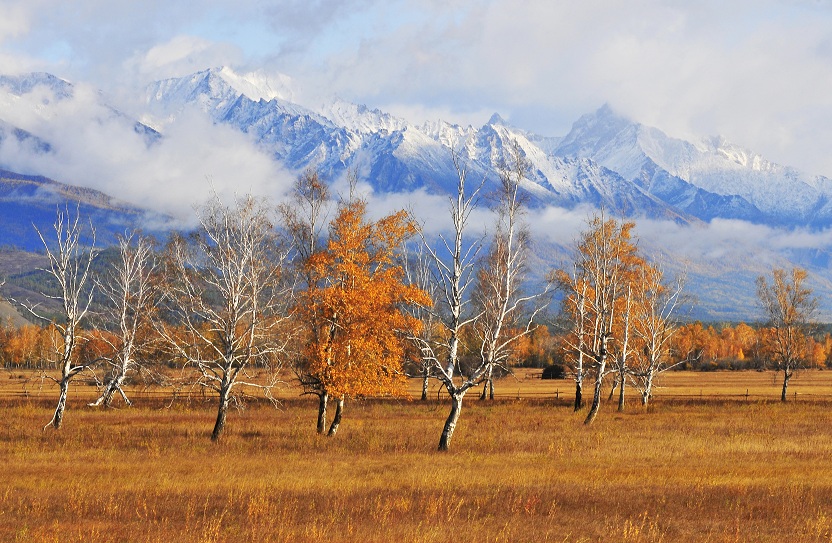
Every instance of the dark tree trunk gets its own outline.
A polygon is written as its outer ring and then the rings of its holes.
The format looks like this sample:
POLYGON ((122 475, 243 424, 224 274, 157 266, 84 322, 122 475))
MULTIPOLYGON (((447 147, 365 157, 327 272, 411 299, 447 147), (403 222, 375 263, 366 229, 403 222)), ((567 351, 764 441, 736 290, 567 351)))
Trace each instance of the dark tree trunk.
POLYGON ((582 381, 576 381, 575 398, 574 407, 574 411, 578 411, 584 407, 582 392, 582 381))
POLYGON ((624 412, 625 408, 625 394, 626 382, 622 374, 619 379, 619 387, 618 410, 620 412, 624 412))
POLYGON ((219 439, 224 429, 229 401, 229 389, 223 386, 220 390, 219 404, 217 417, 211 437, 212 441, 217 442, 219 439))
POLYGON ((451 394, 452 404, 450 412, 443 429, 438 448, 439 451, 445 451, 449 450, 449 446, 460 415, 464 393, 458 393, 451 394))
POLYGON ((792 376, 792 373, 784 369, 784 378, 782 390, 781 395, 781 402, 787 402, 787 390, 789 381, 792 376))
POLYGON ((617 374, 614 378, 610 392, 608 399, 608 401, 611 401, 614 397, 615 391, 619 384, 619 380, 617 374))
POLYGON ((335 436, 340 425, 345 401, 343 397, 338 399, 336 406, 336 411, 334 417, 327 434, 328 437, 332 437, 335 436))
POLYGON ((324 392, 319 395, 318 419, 317 420, 317 434, 323 434, 326 429, 326 415, 328 399, 328 394, 324 392))

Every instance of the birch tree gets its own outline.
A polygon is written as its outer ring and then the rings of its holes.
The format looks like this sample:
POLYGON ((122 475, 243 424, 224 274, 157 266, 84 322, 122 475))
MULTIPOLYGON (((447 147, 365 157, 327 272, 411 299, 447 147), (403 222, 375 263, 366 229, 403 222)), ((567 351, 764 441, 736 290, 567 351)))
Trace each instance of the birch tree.
POLYGON ((437 342, 439 320, 434 309, 438 304, 438 283, 434 280, 433 271, 429 256, 421 243, 413 251, 406 254, 403 263, 407 283, 416 287, 423 291, 429 299, 431 305, 413 304, 408 306, 409 313, 420 322, 420 332, 411 339, 417 358, 418 376, 421 380, 421 401, 427 401, 428 395, 429 383, 434 374, 434 360, 433 351, 429 347, 437 342))
POLYGON ((558 270, 550 276, 549 281, 554 284, 565 293, 563 303, 564 311, 572 318, 572 326, 565 343, 572 346, 567 350, 566 357, 570 364, 575 384, 575 394, 573 408, 576 412, 584 407, 583 390, 583 382, 585 375, 584 355, 588 333, 587 321, 588 317, 587 299, 588 285, 584 278, 579 275, 577 265, 574 265, 573 272, 569 274, 563 270, 558 270))
POLYGON ((799 268, 793 268, 790 274, 782 269, 773 269, 771 283, 762 275, 757 280, 757 294, 772 332, 765 338, 765 347, 779 371, 783 371, 783 383, 780 401, 786 402, 788 384, 795 372, 804 365, 807 359, 806 340, 807 332, 817 305, 817 299, 812 296, 812 289, 804 285, 809 273, 799 268))
POLYGON ((448 450, 460 415, 464 397, 468 390, 480 383, 487 369, 483 363, 463 374, 460 370, 460 349, 463 331, 475 322, 480 314, 469 314, 470 299, 467 292, 475 280, 475 268, 477 257, 482 246, 482 238, 472 242, 466 239, 466 232, 473 212, 477 207, 483 183, 470 193, 466 193, 466 181, 467 173, 457 154, 452 157, 457 172, 458 180, 456 197, 450 200, 450 212, 453 228, 451 237, 440 234, 438 247, 434 247, 426 238, 422 240, 433 264, 439 292, 440 303, 434 310, 444 330, 442 334, 431 342, 423 340, 420 344, 424 357, 433 362, 435 378, 440 381, 451 400, 451 407, 440 437, 438 449, 442 451, 448 450))
POLYGON ((529 166, 518 144, 514 141, 508 150, 508 158, 499 171, 500 182, 495 195, 497 220, 490 246, 477 271, 473 300, 476 311, 479 315, 474 327, 479 339, 481 364, 484 369, 481 399, 494 398, 494 371, 498 368, 508 371, 506 363, 517 340, 532 331, 534 318, 546 305, 542 303, 532 308, 526 307, 529 302, 539 299, 545 292, 525 296, 521 289, 526 273, 530 234, 524 219, 524 200, 520 191, 520 183, 526 176, 529 166), (525 308, 530 311, 523 320, 525 308))
MULTIPOLYGON (((36 229, 45 249, 49 267, 41 269, 55 282, 57 294, 42 293, 44 297, 54 300, 60 305, 60 320, 53 323, 60 339, 54 350, 60 374, 60 379, 47 376, 59 385, 59 399, 51 420, 45 427, 61 428, 65 411, 69 386, 74 377, 98 363, 99 359, 78 360, 76 354, 80 343, 84 341, 81 325, 89 310, 93 294, 93 286, 90 281, 90 271, 95 255, 95 232, 91 224, 87 232, 80 221, 80 210, 76 209, 74 217, 66 209, 57 211, 54 226, 54 239, 47 240, 41 232, 36 229)), ((37 319, 48 321, 36 305, 23 304, 37 319)))
POLYGON ((134 233, 124 236, 119 236, 117 242, 118 258, 103 279, 96 281, 98 289, 107 300, 106 320, 113 326, 112 335, 101 336, 109 344, 112 355, 108 358, 111 367, 100 395, 90 406, 102 405, 109 407, 116 392, 120 394, 126 405, 132 405, 123 388, 125 381, 140 368, 139 356, 151 336, 150 331, 156 303, 155 286, 151 279, 155 271, 155 257, 151 239, 134 233))
POLYGON ((233 206, 225 206, 216 194, 198 210, 199 231, 190 238, 175 236, 167 247, 163 305, 171 322, 161 322, 158 330, 177 358, 197 371, 197 384, 215 392, 218 397, 218 411, 211 439, 216 442, 224 431, 229 403, 239 399, 236 389, 244 385, 261 389, 270 397, 288 340, 287 305, 289 290, 281 283, 286 254, 278 246, 266 203, 249 196, 238 198, 233 206), (267 371, 266 383, 254 380, 250 368, 255 365, 267 371))
POLYGON ((566 307, 571 310, 577 331, 574 335, 571 347, 590 372, 594 381, 592 403, 584 424, 591 424, 596 417, 600 406, 603 379, 609 372, 610 342, 614 339, 621 341, 621 328, 617 320, 628 291, 628 276, 639 261, 635 244, 632 240, 633 223, 607 219, 602 210, 588 220, 587 229, 580 234, 575 253, 574 276, 558 269, 554 274, 561 284, 570 290, 575 300, 566 307))
POLYGON ((639 268, 635 283, 636 297, 633 333, 639 338, 642 348, 636 351, 636 364, 631 372, 634 384, 641 396, 641 404, 646 408, 652 396, 656 376, 676 365, 670 363, 670 353, 672 340, 677 329, 675 314, 680 304, 684 285, 684 275, 679 276, 666 283, 662 268, 657 265, 646 265, 639 268))

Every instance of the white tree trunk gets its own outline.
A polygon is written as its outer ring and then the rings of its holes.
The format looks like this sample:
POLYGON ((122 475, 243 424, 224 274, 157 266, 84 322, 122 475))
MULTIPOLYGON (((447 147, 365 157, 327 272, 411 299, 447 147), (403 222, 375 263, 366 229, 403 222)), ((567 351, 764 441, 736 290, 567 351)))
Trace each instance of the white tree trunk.
POLYGON ((457 392, 451 395, 452 403, 450 412, 444 426, 441 436, 438 448, 439 451, 446 451, 449 449, 450 443, 458 421, 461 411, 463 399, 465 392, 457 392))

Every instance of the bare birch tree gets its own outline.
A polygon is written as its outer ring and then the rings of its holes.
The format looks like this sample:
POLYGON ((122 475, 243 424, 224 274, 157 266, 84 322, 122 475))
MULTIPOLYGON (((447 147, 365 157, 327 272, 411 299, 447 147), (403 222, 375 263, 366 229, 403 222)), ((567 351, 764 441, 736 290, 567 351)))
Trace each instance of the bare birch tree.
POLYGON ((448 449, 461 412, 463 398, 470 388, 480 383, 487 367, 482 364, 463 375, 459 366, 460 359, 461 335, 464 329, 477 320, 479 314, 469 314, 466 309, 470 302, 467 292, 475 280, 474 270, 478 254, 482 246, 482 239, 470 242, 464 238, 472 213, 477 206, 483 183, 470 193, 466 193, 466 182, 467 172, 458 156, 454 152, 453 161, 458 175, 457 196, 451 199, 450 211, 453 227, 452 240, 440 234, 439 247, 434 247, 428 240, 423 241, 432 261, 440 295, 440 303, 434 310, 445 332, 432 342, 420 342, 423 356, 433 361, 435 378, 443 385, 451 400, 451 409, 443 428, 438 449, 443 452, 448 449))
MULTIPOLYGON (((76 209, 74 217, 66 209, 57 211, 54 226, 55 239, 48 241, 40 231, 36 229, 46 251, 49 267, 41 269, 54 281, 57 288, 57 294, 42 293, 43 296, 60 303, 61 319, 53 323, 60 336, 60 342, 55 347, 55 354, 61 374, 59 379, 47 376, 59 385, 59 399, 51 420, 45 427, 61 428, 66 406, 69 385, 74 377, 98 363, 98 359, 82 361, 77 360, 76 351, 83 338, 81 323, 88 313, 93 296, 90 271, 95 255, 95 232, 91 225, 87 233, 80 222, 80 209, 76 209)), ((45 322, 49 321, 34 304, 21 304, 35 317, 45 322)))
POLYGON ((198 211, 200 231, 190 238, 174 237, 167 248, 163 303, 172 322, 160 322, 159 332, 180 360, 197 370, 199 386, 215 391, 218 396, 218 412, 211 439, 216 442, 223 432, 229 403, 239 398, 234 388, 242 385, 261 388, 269 399, 288 339, 287 316, 288 290, 281 284, 285 255, 277 244, 267 205, 251 196, 238 198, 233 207, 225 206, 216 194, 198 211), (254 380, 249 370, 255 364, 268 372, 265 382, 254 380))
POLYGON ((420 333, 411 340, 419 358, 416 364, 418 368, 418 375, 421 380, 421 401, 426 401, 428 397, 429 382, 434 373, 434 352, 429 346, 437 343, 437 329, 439 325, 439 320, 436 312, 433 308, 438 305, 438 284, 434 279, 433 270, 429 256, 426 251, 423 244, 419 244, 414 250, 406 253, 403 259, 403 264, 407 283, 414 286, 424 292, 432 302, 430 306, 415 304, 407 306, 408 312, 421 323, 420 333))
POLYGON ((113 354, 109 359, 111 368, 98 399, 88 405, 109 407, 116 392, 120 394, 127 406, 132 405, 122 386, 128 377, 139 369, 140 362, 138 357, 150 338, 151 319, 154 315, 156 302, 155 287, 151 280, 156 268, 152 242, 149 238, 133 233, 119 237, 117 241, 118 257, 106 275, 95 283, 107 302, 106 319, 113 328, 112 340, 110 335, 102 336, 109 344, 113 354))
POLYGON ((766 348, 779 371, 783 371, 783 384, 780 401, 786 402, 788 384, 795 372, 805 364, 807 358, 806 343, 806 335, 817 306, 817 299, 812 296, 812 289, 804 285, 809 273, 799 268, 794 268, 789 275, 784 269, 773 269, 771 284, 762 275, 757 280, 757 294, 772 331, 765 340, 766 348))
POLYGON ((543 296, 546 292, 524 295, 521 288, 526 274, 530 234, 524 219, 524 199, 519 185, 528 173, 529 164, 518 144, 513 141, 508 150, 508 159, 499 170, 500 182, 495 196, 497 221, 490 247, 477 272, 473 298, 475 308, 479 316, 474 327, 479 338, 481 363, 484 367, 482 399, 494 398, 494 371, 498 368, 508 372, 507 361, 517 340, 532 331, 534 318, 547 304, 542 303, 532 308, 526 308, 528 303, 543 296), (523 314, 525 308, 529 310, 527 314, 523 314))

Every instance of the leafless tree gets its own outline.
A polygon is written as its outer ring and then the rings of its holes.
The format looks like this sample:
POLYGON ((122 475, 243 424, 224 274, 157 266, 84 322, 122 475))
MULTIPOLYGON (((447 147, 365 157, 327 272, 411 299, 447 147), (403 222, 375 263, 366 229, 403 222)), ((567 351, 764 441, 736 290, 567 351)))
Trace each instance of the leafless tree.
POLYGON ((522 291, 522 285, 526 275, 530 235, 524 220, 524 199, 519 186, 528 173, 529 164, 516 140, 507 149, 509 155, 499 170, 500 181, 495 196, 497 221, 491 244, 477 271, 473 299, 476 310, 479 315, 474 327, 480 341, 480 360, 485 369, 483 377, 484 384, 481 399, 494 398, 493 372, 498 368, 509 371, 506 363, 517 340, 534 329, 534 317, 545 307, 546 303, 539 303, 534 307, 526 307, 531 301, 540 299, 547 291, 526 296, 522 291))
POLYGON ((224 429, 229 402, 239 398, 233 391, 239 385, 258 387, 271 399, 271 389, 277 384, 277 372, 288 341, 287 312, 288 291, 281 282, 285 255, 278 246, 266 203, 249 196, 238 198, 233 207, 224 205, 216 193, 198 212, 200 231, 190 238, 175 236, 166 249, 163 306, 172 322, 159 321, 159 332, 178 358, 198 371, 198 385, 217 392, 219 401, 217 417, 211 437, 214 442, 219 439, 224 429), (253 380, 250 368, 255 365, 267 371, 266 382, 253 380))
MULTIPOLYGON (((93 295, 93 286, 90 280, 90 269, 95 256, 95 232, 91 224, 87 233, 80 220, 80 209, 76 209, 74 218, 66 208, 57 210, 54 226, 55 239, 48 241, 40 231, 36 229, 46 251, 49 267, 41 269, 55 282, 56 294, 42 293, 44 297, 52 299, 61 305, 60 320, 53 323, 62 340, 55 347, 57 365, 61 372, 60 379, 47 376, 59 385, 59 399, 51 420, 44 428, 51 426, 57 430, 61 427, 65 411, 69 385, 74 377, 98 363, 100 359, 77 360, 76 352, 80 342, 84 340, 81 325, 89 310, 93 295)), ((50 321, 35 304, 22 303, 24 307, 35 317, 45 322, 50 321)))
POLYGON ((421 332, 411 341, 417 353, 418 359, 416 363, 422 383, 420 401, 427 401, 428 395, 429 383, 434 371, 434 352, 429 346, 436 344, 438 340, 436 336, 439 323, 437 313, 432 309, 437 305, 439 292, 438 283, 434 280, 433 269, 429 256, 426 252, 423 244, 419 244, 411 250, 406 249, 403 259, 403 266, 407 283, 415 286, 425 292, 433 302, 430 307, 416 304, 407 307, 407 311, 422 324, 421 332))
POLYGON ((448 449, 460 415, 463 399, 469 389, 481 382, 487 368, 483 363, 464 374, 460 372, 461 332, 479 318, 479 314, 469 312, 470 298, 467 292, 475 280, 475 267, 478 254, 482 246, 482 238, 470 243, 465 236, 472 213, 478 205, 479 195, 485 180, 472 192, 466 193, 466 183, 467 171, 455 152, 452 157, 458 176, 457 195, 451 199, 450 212, 453 225, 452 239, 440 234, 438 248, 424 238, 424 244, 433 265, 438 286, 440 302, 433 308, 445 332, 432 341, 419 342, 424 359, 432 361, 434 369, 434 376, 444 387, 451 399, 451 409, 443 428, 438 449, 444 451, 448 449))
POLYGON ((784 378, 780 401, 786 402, 788 384, 795 371, 804 365, 807 357, 806 346, 806 335, 818 303, 811 289, 805 285, 808 274, 804 269, 794 268, 789 275, 784 269, 774 269, 770 285, 764 276, 757 277, 757 294, 772 331, 765 340, 766 347, 778 370, 783 371, 784 378))
POLYGON ((107 323, 113 326, 113 334, 102 336, 108 343, 113 354, 109 359, 111 368, 99 397, 89 406, 110 406, 113 397, 117 391, 128 406, 132 404, 123 389, 125 380, 140 367, 139 356, 143 348, 151 338, 149 331, 155 311, 156 295, 152 278, 156 269, 155 256, 151 239, 134 233, 119 237, 117 241, 118 257, 109 271, 96 282, 98 289, 106 298, 107 306, 105 313, 107 323))

